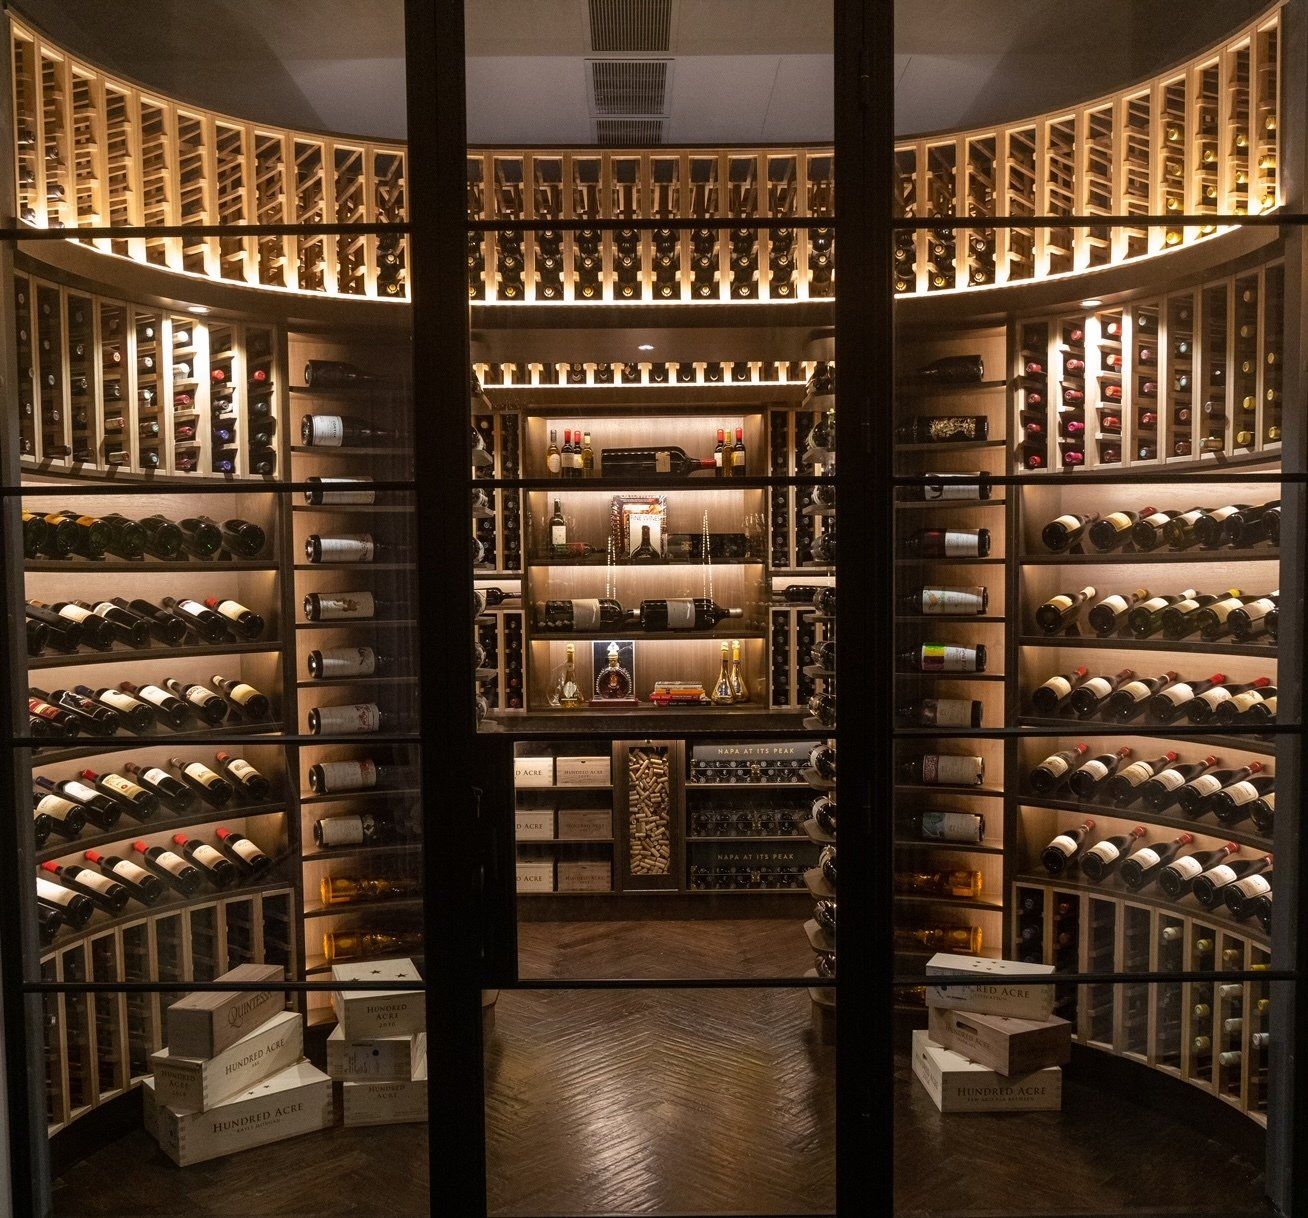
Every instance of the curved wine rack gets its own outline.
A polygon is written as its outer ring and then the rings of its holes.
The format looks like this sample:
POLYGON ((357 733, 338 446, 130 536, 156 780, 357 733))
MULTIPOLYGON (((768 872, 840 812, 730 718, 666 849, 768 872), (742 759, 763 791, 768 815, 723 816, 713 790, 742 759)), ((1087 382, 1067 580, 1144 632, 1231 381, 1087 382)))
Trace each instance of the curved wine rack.
MULTIPOLYGON (((898 211, 906 219, 958 217, 967 227, 901 232, 896 244, 897 292, 924 294, 1022 282, 1116 264, 1207 236, 1227 217, 1270 211, 1279 201, 1280 4, 1208 50, 1147 81, 1066 109, 999 126, 928 136, 896 145, 898 211), (1211 217, 1196 226, 985 227, 985 218, 1174 215, 1211 217)), ((835 284, 833 229, 808 223, 834 214, 834 159, 831 148, 472 151, 468 159, 468 213, 486 227, 468 241, 469 291, 477 302, 780 301, 830 298, 835 284), (523 233, 496 227, 496 221, 628 221, 629 229, 523 233), (658 227, 670 219, 704 219, 705 227, 685 232, 658 227), (805 220, 804 228, 753 226, 756 217, 805 220)), ((373 224, 407 219, 406 150, 402 144, 278 128, 202 109, 102 71, 47 40, 30 24, 10 18, 19 217, 37 227, 373 224)), ((93 238, 95 247, 179 271, 253 286, 376 299, 407 298, 405 235, 325 235, 93 238)))

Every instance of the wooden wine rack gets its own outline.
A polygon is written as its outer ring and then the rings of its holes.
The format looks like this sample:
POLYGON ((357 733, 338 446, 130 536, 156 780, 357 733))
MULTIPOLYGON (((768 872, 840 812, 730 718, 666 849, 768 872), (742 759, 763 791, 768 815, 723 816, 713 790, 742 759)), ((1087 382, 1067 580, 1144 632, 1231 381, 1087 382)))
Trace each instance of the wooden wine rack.
MULTIPOLYGON (((897 292, 924 294, 1015 283, 1121 263, 1211 235, 1227 217, 1268 212, 1279 205, 1280 7, 1278 3, 1217 45, 1153 79, 1078 105, 996 127, 939 134, 896 145, 898 213, 906 220, 958 216, 957 228, 901 232, 897 240, 897 292), (1191 227, 1039 225, 1034 218, 1170 215, 1212 218, 1191 227), (1033 218, 1030 227, 986 227, 986 217, 1033 218)), ((834 215, 834 158, 830 147, 736 149, 473 150, 468 156, 468 218, 485 226, 468 244, 469 294, 473 302, 784 301, 830 299, 834 290, 834 229, 808 223, 834 215), (589 220, 630 225, 612 230, 516 232, 496 222, 589 220), (805 220, 804 228, 756 227, 755 218, 805 220), (688 231, 659 228, 668 220, 703 219, 705 227, 688 231)), ((404 145, 282 129, 190 106, 99 69, 47 40, 35 27, 10 16, 19 219, 38 227, 150 226, 403 223, 408 217, 404 145)), ((94 246, 174 269, 250 285, 380 299, 407 298, 405 234, 91 238, 94 246)))

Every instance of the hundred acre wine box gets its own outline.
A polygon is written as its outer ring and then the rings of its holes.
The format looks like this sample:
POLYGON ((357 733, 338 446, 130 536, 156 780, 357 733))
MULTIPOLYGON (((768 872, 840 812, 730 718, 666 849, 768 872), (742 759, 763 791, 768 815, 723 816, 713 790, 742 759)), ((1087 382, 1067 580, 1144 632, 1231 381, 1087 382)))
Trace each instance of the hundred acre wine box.
POLYGON ((1061 1106, 1062 1069, 1054 1066, 1027 1074, 1008 1077, 933 1042, 925 1030, 919 1029, 912 1032, 912 1053, 914 1074, 942 1113, 966 1113, 1036 1111, 1058 1111, 1061 1106))
POLYGON ((1024 1074, 1051 1066, 1067 1064, 1071 1055, 1071 1023, 1056 1016, 1048 1020, 1039 1021, 932 1007, 929 1013, 929 1034, 931 1040, 1005 1076, 1024 1074))
POLYGON ((338 1025, 327 1038, 327 1070, 334 1080, 342 1082, 366 1081, 373 1082, 407 1081, 413 1078, 419 1061, 426 1061, 426 1034, 353 1040, 346 1040, 344 1029, 338 1025))
POLYGON ((211 1058, 183 1057, 166 1048, 151 1055, 157 1101, 181 1112, 203 1112, 234 1094, 248 1089, 301 1058, 303 1044, 302 1017, 298 1012, 280 1011, 269 1020, 211 1058))
POLYGON ((247 1090, 233 1095, 205 1112, 179 1113, 157 1100, 153 1078, 145 1078, 142 1089, 146 1127, 166 1154, 179 1166, 186 1166, 333 1126, 334 1108, 331 1079, 303 1059, 247 1090))
POLYGON ((415 1061, 415 1071, 411 1078, 387 1081, 347 1081, 342 1084, 343 1122, 345 1126, 355 1126, 422 1122, 428 1119, 427 1094, 427 1065, 425 1053, 415 1061))
MULTIPOLYGON (((237 992, 225 991, 207 991, 188 994, 167 1008, 165 1017, 168 1048, 174 1056, 192 1058, 212 1058, 262 1024, 286 1005, 285 992, 271 990, 237 992)), ((284 981, 285 971, 281 965, 251 963, 241 965, 216 978, 216 982, 231 984, 284 981)))
POLYGON ((556 784, 560 786, 586 786, 608 784, 611 777, 610 758, 607 754, 602 756, 558 756, 555 762, 556 784))
POLYGON ((419 982, 421 977, 411 959, 403 958, 332 965, 332 981, 376 983, 378 989, 332 991, 332 1004, 346 1040, 355 1041, 381 1037, 405 1036, 425 1031, 425 994, 420 990, 386 990, 386 983, 398 981, 419 982))
POLYGON ((1050 965, 939 953, 926 963, 927 978, 955 977, 975 984, 927 985, 927 1006, 1033 1020, 1048 1020, 1053 1012, 1054 986, 1047 984, 1023 984, 1023 978, 1052 975, 1054 968, 1050 965))

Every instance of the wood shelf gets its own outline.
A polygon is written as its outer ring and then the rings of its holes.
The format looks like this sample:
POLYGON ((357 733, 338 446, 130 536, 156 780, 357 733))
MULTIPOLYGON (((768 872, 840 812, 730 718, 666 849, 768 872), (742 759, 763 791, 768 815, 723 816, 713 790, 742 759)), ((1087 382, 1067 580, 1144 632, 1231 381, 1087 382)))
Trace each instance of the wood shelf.
POLYGON ((1128 820, 1237 842, 1266 852, 1273 848, 1272 839, 1256 830, 1249 820, 1234 826, 1227 826, 1206 814, 1201 818, 1192 818, 1180 813, 1157 813, 1134 804, 1122 807, 1023 794, 1019 794, 1016 798, 1018 808, 1047 808, 1066 813, 1094 818, 1110 817, 1119 820, 1128 820))
POLYGON ((275 653, 282 649, 282 644, 274 640, 262 640, 258 642, 169 647, 159 646, 137 649, 116 647, 109 651, 81 651, 70 654, 46 655, 28 658, 28 668, 32 671, 112 662, 118 664, 140 661, 144 662, 212 656, 275 653))
POLYGON ((1105 638, 1097 636, 1045 635, 1022 635, 1016 641, 1020 647, 1056 647, 1061 648, 1131 650, 1186 654, 1232 655, 1236 654, 1265 658, 1274 663, 1277 658, 1277 647, 1259 643, 1238 641, 1232 638, 1211 642, 1197 641, 1193 639, 1171 640, 1154 637, 1139 639, 1132 636, 1112 636, 1105 638))
POLYGON ((1016 560, 1023 565, 1083 566, 1130 564, 1189 564, 1211 562, 1236 562, 1257 561, 1278 562, 1280 558, 1279 549, 1234 550, 1230 549, 1204 549, 1194 547, 1181 552, 1120 550, 1103 553, 1041 553, 1023 554, 1016 560))

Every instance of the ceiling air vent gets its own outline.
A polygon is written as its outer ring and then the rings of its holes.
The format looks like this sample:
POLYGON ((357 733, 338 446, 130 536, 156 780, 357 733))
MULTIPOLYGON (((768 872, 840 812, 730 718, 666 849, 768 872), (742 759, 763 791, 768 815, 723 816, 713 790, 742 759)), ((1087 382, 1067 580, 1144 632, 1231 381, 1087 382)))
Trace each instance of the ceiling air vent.
POLYGON ((590 60, 592 111, 596 116, 657 116, 665 113, 669 64, 668 60, 590 60))
POLYGON ((596 142, 601 146, 616 147, 636 147, 662 144, 663 138, 664 118, 642 118, 638 119, 595 119, 596 142))
POLYGON ((588 0, 592 51, 599 53, 656 53, 669 51, 672 10, 672 0, 588 0))

